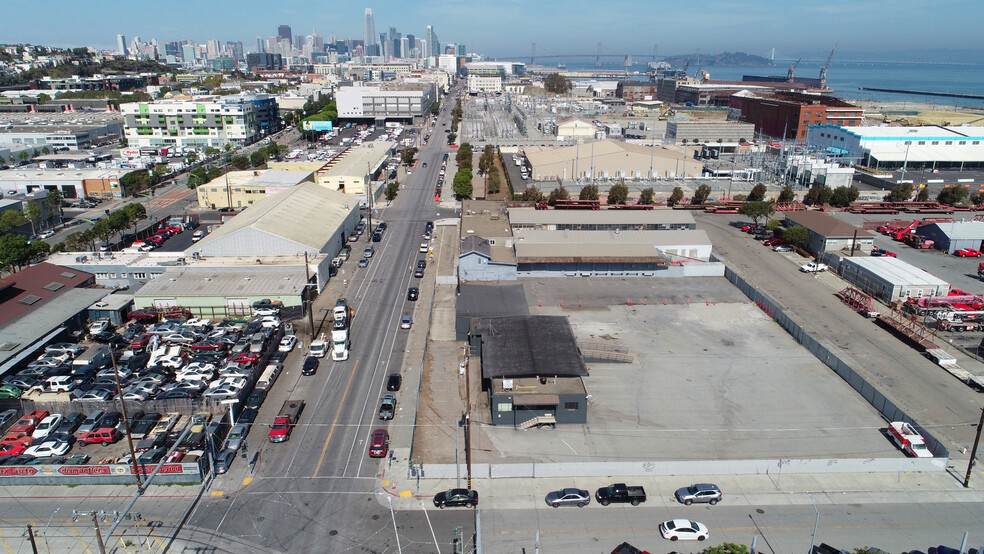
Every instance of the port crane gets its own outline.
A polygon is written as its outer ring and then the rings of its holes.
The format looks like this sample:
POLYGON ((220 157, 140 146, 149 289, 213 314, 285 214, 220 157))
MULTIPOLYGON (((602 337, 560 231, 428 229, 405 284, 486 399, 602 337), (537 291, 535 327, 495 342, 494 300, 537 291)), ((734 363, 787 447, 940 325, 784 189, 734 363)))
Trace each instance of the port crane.
POLYGON ((819 76, 820 83, 821 89, 826 89, 826 78, 827 70, 830 65, 833 56, 838 46, 836 42, 825 63, 821 66, 819 76))
POLYGON ((794 82, 794 75, 796 67, 798 66, 802 59, 803 58, 798 58, 795 62, 791 64, 787 72, 787 82, 791 83, 794 82))

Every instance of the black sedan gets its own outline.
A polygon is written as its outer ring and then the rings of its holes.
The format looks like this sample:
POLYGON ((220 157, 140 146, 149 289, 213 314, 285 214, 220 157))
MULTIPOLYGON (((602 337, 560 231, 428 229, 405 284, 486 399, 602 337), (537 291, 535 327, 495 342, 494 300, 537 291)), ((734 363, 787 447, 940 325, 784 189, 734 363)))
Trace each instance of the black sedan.
POLYGON ((312 356, 308 356, 304 360, 301 373, 304 375, 314 375, 317 370, 319 365, 319 361, 317 357, 312 356))
POLYGON ((450 507, 456 507, 460 506, 471 507, 478 505, 478 492, 473 490, 463 489, 450 489, 450 490, 436 494, 433 501, 435 506, 442 509, 447 506, 450 507))
POLYGON ((388 376, 386 386, 387 390, 392 391, 399 391, 401 387, 402 381, 402 376, 399 374, 392 374, 388 376))
POLYGON ((412 301, 416 301, 419 296, 419 289, 416 287, 411 287, 408 289, 407 300, 412 301))

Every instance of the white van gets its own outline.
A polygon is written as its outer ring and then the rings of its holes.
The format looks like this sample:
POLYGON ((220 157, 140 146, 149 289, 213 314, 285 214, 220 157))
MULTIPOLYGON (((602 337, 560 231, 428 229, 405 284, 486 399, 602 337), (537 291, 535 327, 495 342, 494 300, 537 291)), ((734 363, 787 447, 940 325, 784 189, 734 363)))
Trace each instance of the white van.
POLYGON ((255 390, 264 390, 268 391, 273 385, 278 377, 282 366, 275 364, 269 364, 261 375, 255 386, 255 390))

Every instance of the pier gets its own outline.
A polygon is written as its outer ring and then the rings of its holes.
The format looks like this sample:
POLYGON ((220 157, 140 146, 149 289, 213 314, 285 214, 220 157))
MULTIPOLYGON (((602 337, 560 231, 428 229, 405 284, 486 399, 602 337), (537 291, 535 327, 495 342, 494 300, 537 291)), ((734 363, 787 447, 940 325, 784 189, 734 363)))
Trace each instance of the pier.
POLYGON ((875 91, 919 95, 948 97, 972 99, 984 100, 984 94, 976 94, 956 93, 914 90, 871 87, 859 87, 859 90, 875 91))

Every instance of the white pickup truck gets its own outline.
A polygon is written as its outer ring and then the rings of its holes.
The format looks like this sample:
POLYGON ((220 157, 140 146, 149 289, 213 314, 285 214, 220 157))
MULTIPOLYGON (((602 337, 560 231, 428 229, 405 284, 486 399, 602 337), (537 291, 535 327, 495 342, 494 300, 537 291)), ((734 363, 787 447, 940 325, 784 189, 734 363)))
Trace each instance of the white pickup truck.
POLYGON ((803 272, 812 273, 826 271, 828 268, 827 264, 811 262, 800 266, 800 271, 803 272))
POLYGON ((889 426, 889 432, 895 442, 904 452, 913 457, 933 457, 933 455, 926 446, 924 439, 913 426, 905 422, 892 422, 889 426))

